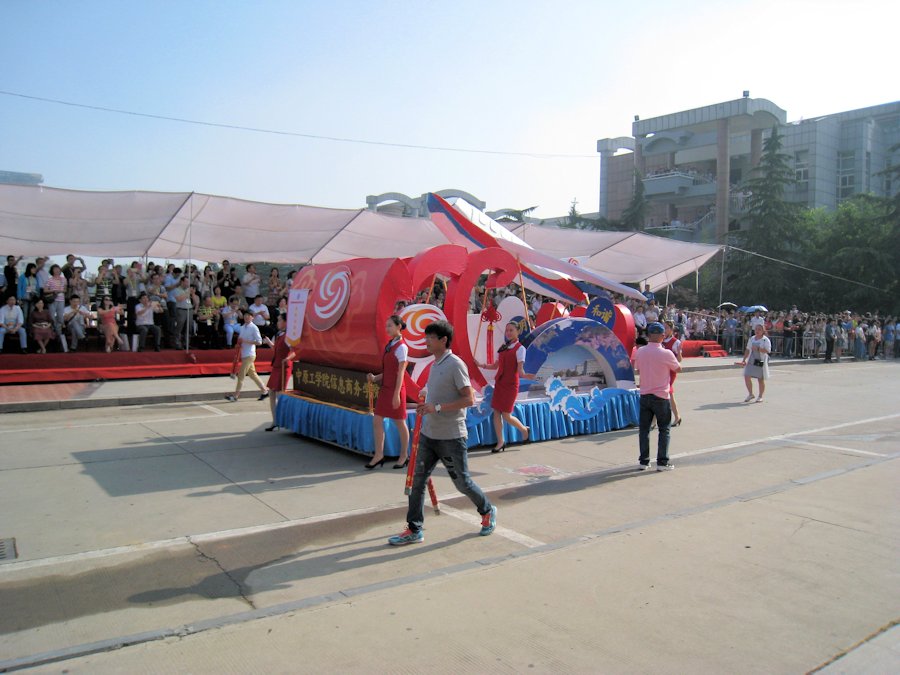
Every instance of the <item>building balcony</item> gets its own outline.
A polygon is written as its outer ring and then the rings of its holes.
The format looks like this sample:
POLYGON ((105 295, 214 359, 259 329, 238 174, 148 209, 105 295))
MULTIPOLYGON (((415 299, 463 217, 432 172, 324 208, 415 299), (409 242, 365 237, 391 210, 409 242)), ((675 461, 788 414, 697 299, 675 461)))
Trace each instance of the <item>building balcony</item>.
POLYGON ((676 170, 654 174, 643 179, 644 191, 648 198, 668 196, 681 198, 704 197, 714 196, 716 191, 716 181, 708 177, 676 170))

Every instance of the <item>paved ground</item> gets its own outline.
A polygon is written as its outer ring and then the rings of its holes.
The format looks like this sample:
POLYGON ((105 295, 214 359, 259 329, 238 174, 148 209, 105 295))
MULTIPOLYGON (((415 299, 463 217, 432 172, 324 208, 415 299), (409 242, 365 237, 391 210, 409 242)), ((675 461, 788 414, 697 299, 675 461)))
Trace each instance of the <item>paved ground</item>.
POLYGON ((435 475, 443 514, 427 513, 426 543, 401 549, 387 548, 385 539, 403 527, 403 472, 389 470, 363 471, 361 457, 284 433, 266 433, 267 403, 178 400, 175 395, 219 395, 231 385, 227 378, 102 384, 92 391, 94 401, 126 398, 107 384, 164 402, 5 414, 0 417, 0 539, 16 537, 19 559, 0 565, 0 670, 29 666, 36 672, 411 672, 798 673, 825 666, 825 672, 897 672, 900 668, 900 545, 897 487, 900 471, 900 413, 893 394, 900 365, 879 363, 784 364, 776 368, 764 404, 742 404, 744 387, 737 369, 691 370, 677 381, 685 425, 673 431, 674 472, 637 473, 635 430, 528 445, 497 455, 478 450, 470 456, 475 477, 499 508, 499 528, 492 537, 477 537, 477 517, 467 500, 454 494, 446 474, 435 475))

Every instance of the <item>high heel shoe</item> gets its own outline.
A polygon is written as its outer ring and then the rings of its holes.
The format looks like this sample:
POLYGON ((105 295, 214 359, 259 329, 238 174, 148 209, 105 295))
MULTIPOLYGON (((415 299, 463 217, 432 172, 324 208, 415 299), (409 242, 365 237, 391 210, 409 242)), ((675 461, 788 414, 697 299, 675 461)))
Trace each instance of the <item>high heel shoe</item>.
POLYGON ((373 463, 368 463, 364 465, 366 469, 371 470, 378 467, 382 466, 386 461, 386 457, 383 457, 380 461, 373 463))
POLYGON ((491 449, 491 452, 495 454, 498 453, 505 452, 505 443, 503 446, 497 447, 491 449))
POLYGON ((408 458, 402 463, 396 463, 393 465, 393 469, 400 469, 407 468, 409 464, 409 458, 408 458))
POLYGON ((673 422, 671 426, 674 427, 680 426, 682 422, 682 418, 679 417, 675 422, 673 422))
POLYGON ((267 427, 264 429, 266 432, 270 432, 278 429, 279 428, 278 425, 274 425, 267 427))

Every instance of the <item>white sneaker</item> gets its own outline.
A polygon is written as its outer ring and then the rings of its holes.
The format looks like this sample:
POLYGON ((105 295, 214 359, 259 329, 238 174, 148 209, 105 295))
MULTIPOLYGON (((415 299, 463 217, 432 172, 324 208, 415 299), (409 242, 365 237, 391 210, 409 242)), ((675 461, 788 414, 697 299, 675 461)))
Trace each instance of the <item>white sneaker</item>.
POLYGON ((756 403, 761 403, 763 402, 763 398, 761 396, 756 398, 756 403))
POLYGON ((749 394, 744 400, 745 403, 753 401, 754 397, 752 394, 749 394))
POLYGON ((638 470, 641 471, 646 471, 651 469, 651 467, 648 462, 648 464, 640 464, 638 470))
POLYGON ((673 464, 671 464, 661 465, 657 464, 657 469, 656 469, 658 472, 669 471, 673 470, 675 468, 673 464))

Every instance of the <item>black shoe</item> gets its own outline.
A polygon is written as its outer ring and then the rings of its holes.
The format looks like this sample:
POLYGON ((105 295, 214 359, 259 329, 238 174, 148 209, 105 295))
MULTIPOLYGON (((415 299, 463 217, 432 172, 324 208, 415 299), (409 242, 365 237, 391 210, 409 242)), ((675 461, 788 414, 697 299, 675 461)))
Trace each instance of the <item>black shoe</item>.
POLYGON ((273 425, 266 428, 265 429, 266 432, 271 432, 279 428, 278 425, 273 425))
POLYGON ((503 446, 497 447, 491 449, 491 452, 495 454, 498 453, 505 452, 505 443, 503 446))
POLYGON ((407 467, 409 463, 409 458, 407 458, 402 464, 400 463, 396 463, 393 465, 393 469, 402 469, 407 467))
POLYGON ((373 464, 368 464, 364 465, 366 469, 371 470, 378 467, 382 466, 386 461, 386 457, 383 457, 381 460, 373 464))
POLYGON ((269 393, 270 392, 266 391, 259 396, 258 399, 260 401, 264 400, 269 397, 269 393))

